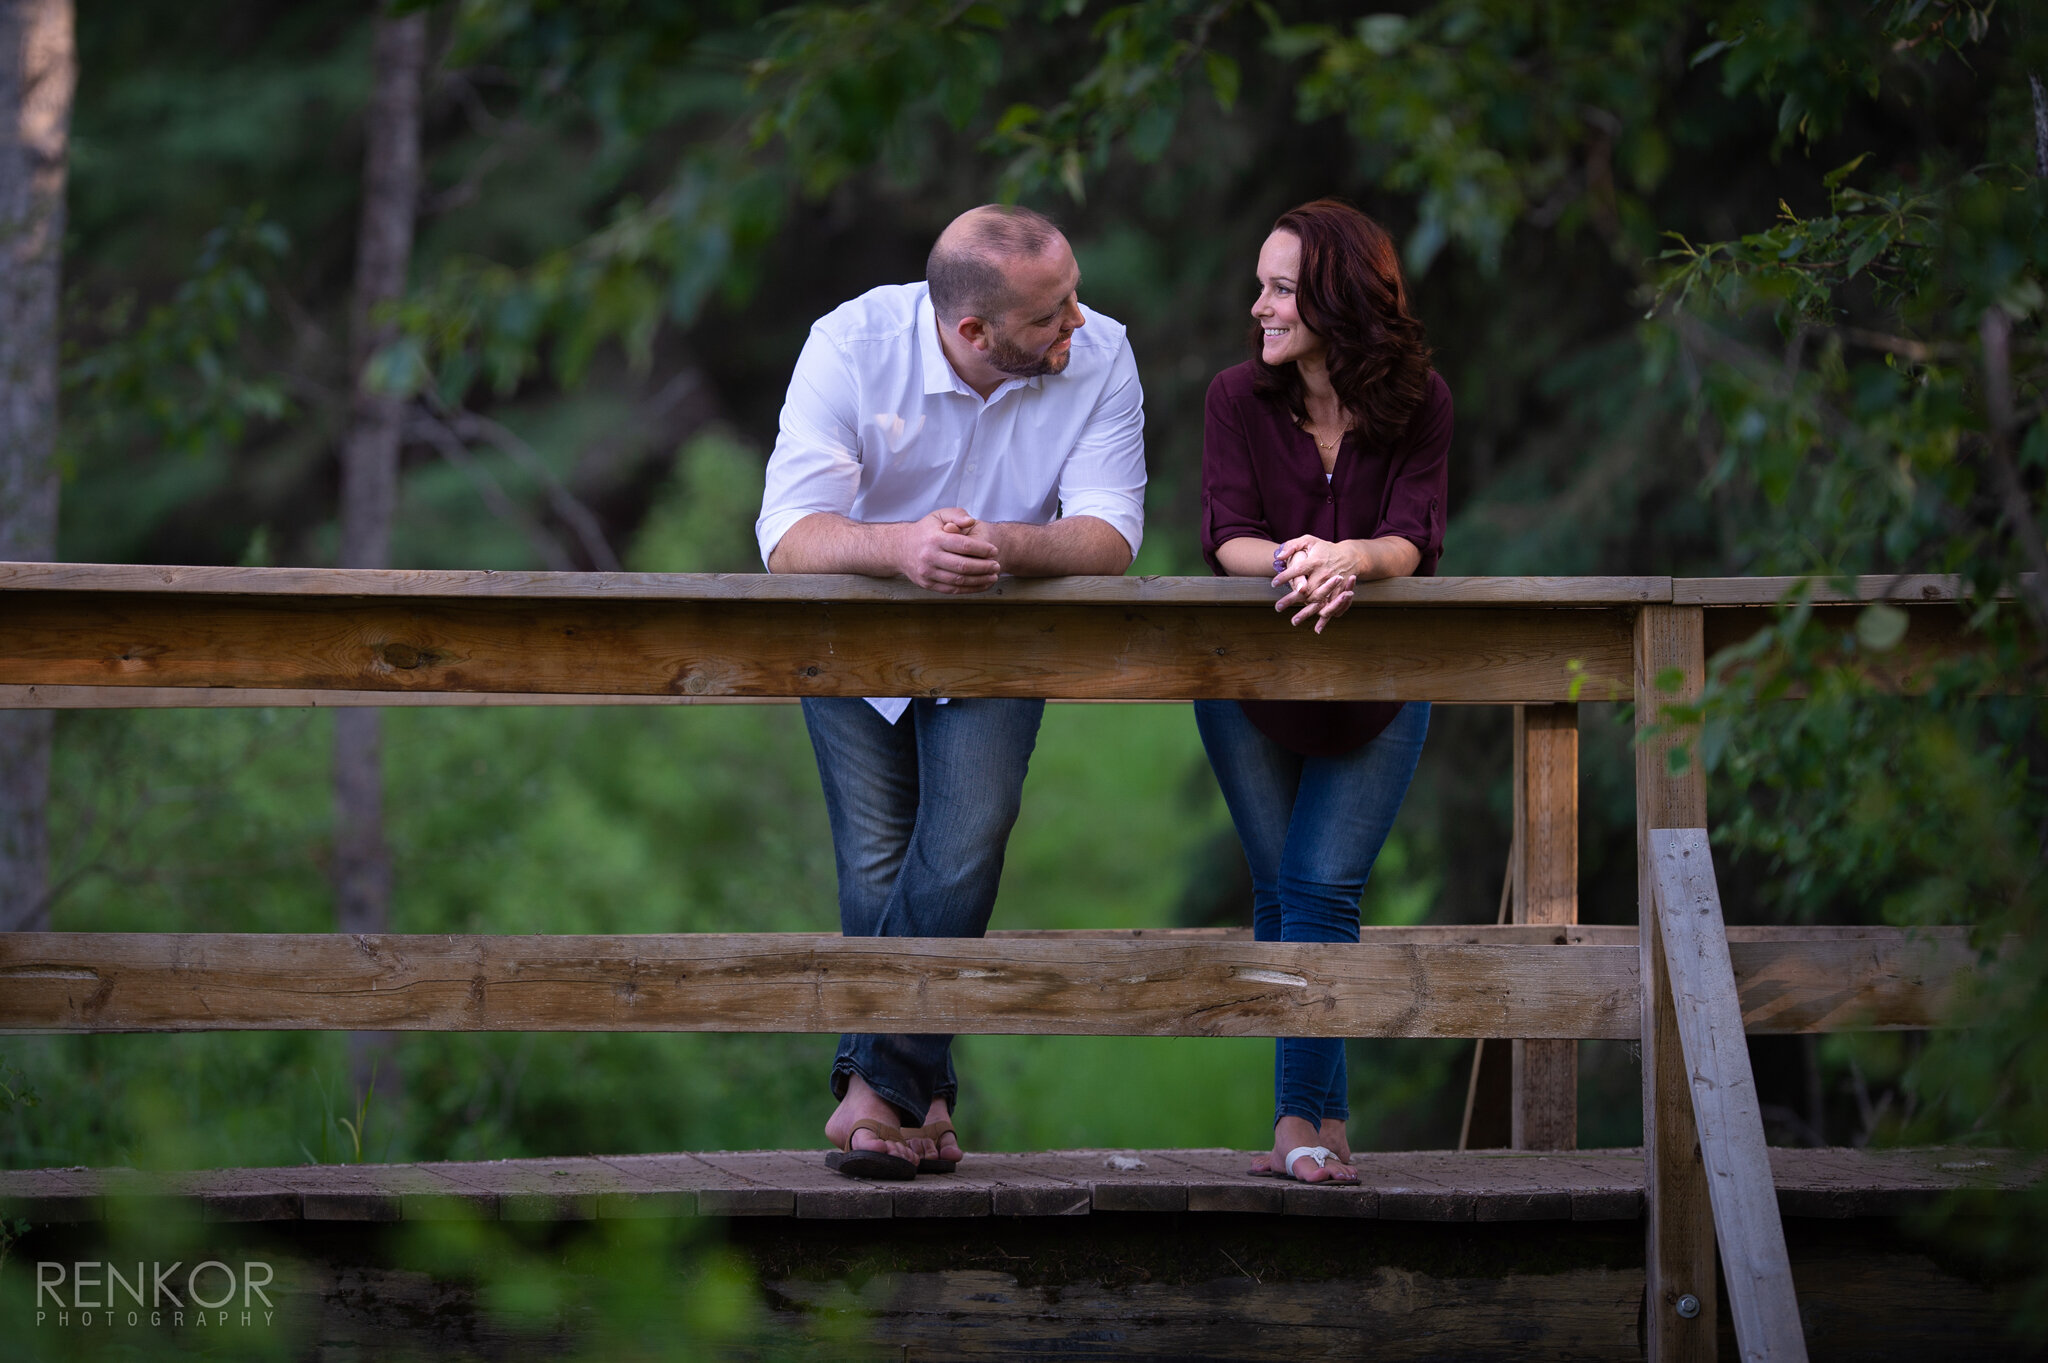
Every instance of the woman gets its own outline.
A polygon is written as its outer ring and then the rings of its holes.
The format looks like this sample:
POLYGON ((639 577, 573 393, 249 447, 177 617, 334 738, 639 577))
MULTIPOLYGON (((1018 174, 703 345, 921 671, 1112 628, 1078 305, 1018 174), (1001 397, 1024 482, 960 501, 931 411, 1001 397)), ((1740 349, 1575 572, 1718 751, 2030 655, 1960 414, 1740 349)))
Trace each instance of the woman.
MULTIPOLYGON (((1326 198, 1280 216, 1258 255, 1255 358, 1218 375, 1208 391, 1203 476, 1203 549, 1218 575, 1268 576, 1284 593, 1275 607, 1320 634, 1347 613, 1356 581, 1434 573, 1441 548, 1453 404, 1406 299, 1396 249, 1387 233, 1357 209, 1326 198)), ((1195 707, 1200 732, 1250 864, 1255 891, 1255 938, 1264 941, 1357 941, 1360 896, 1415 770, 1429 719, 1428 703, 1201 701, 1195 707)), ((1343 1040, 1282 1038, 1277 1042, 1272 1153, 1252 1169, 1313 1183, 1356 1183, 1345 1132, 1348 1109, 1343 1040)))

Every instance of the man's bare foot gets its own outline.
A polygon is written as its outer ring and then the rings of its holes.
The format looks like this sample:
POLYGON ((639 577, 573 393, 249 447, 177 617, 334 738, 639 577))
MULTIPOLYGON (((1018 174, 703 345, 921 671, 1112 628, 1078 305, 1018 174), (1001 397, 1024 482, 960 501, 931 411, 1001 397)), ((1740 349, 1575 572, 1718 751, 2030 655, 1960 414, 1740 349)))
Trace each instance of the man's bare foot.
MULTIPOLYGON (((933 1158, 957 1162, 964 1157, 955 1132, 948 1130, 941 1133, 936 1142, 922 1138, 913 1138, 910 1143, 920 1159, 933 1158)), ((949 1104, 943 1099, 935 1099, 930 1105, 922 1125, 927 1128, 943 1123, 950 1125, 949 1104)))
MULTIPOLYGON (((1348 1166, 1352 1165, 1352 1151, 1350 1146, 1345 1121, 1327 1118, 1318 1126, 1316 1143, 1332 1151, 1338 1162, 1348 1166)), ((1257 1174, 1271 1173, 1274 1162, 1270 1153, 1260 1153, 1253 1156, 1250 1172, 1257 1174)))
POLYGON ((1314 1127, 1302 1118, 1283 1117, 1274 1128, 1274 1150, 1254 1156, 1249 1172, 1256 1174, 1268 1174, 1282 1167, 1282 1161, 1289 1150, 1305 1146, 1320 1146, 1329 1150, 1335 1157, 1328 1165, 1318 1168, 1306 1155, 1297 1161, 1296 1175, 1308 1182, 1334 1181, 1344 1183, 1357 1183, 1357 1176, 1351 1169, 1351 1151, 1344 1121, 1330 1119, 1314 1127))
POLYGON ((909 1142, 884 1140, 870 1129, 854 1130, 855 1124, 863 1120, 874 1120, 895 1128, 900 1122, 900 1113, 871 1088, 862 1076, 856 1073, 850 1077, 847 1093, 826 1123, 825 1135, 836 1148, 844 1150, 866 1150, 886 1154, 915 1163, 919 1157, 909 1142))

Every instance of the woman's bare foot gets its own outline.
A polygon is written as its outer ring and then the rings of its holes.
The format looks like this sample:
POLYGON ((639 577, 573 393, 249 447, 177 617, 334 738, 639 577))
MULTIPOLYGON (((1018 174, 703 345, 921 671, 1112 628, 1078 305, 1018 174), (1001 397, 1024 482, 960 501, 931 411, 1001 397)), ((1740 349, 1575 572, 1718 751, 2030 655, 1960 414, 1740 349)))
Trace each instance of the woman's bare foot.
MULTIPOLYGON (((1345 1120, 1325 1119, 1316 1129, 1316 1138, 1312 1143, 1329 1149, 1340 1163, 1348 1168, 1352 1165, 1352 1151, 1349 1144, 1345 1120)), ((1260 1153, 1253 1157, 1249 1172, 1260 1175, 1269 1174, 1278 1162, 1271 1153, 1260 1153)))
MULTIPOLYGON (((1337 1149, 1322 1140, 1320 1129, 1303 1118, 1284 1116, 1274 1126, 1274 1149, 1265 1158, 1265 1170, 1286 1170, 1284 1162, 1289 1151, 1300 1148, 1323 1146, 1338 1155, 1337 1149)), ((1320 1166, 1310 1155, 1304 1154, 1297 1158, 1288 1173, 1303 1182, 1353 1184, 1359 1180, 1344 1159, 1332 1159, 1320 1166)))
POLYGON ((834 1147, 844 1150, 867 1150, 886 1154, 915 1163, 919 1157, 909 1142, 884 1140, 870 1129, 855 1130, 855 1124, 863 1120, 874 1120, 895 1128, 902 1120, 896 1109, 877 1094, 857 1072, 850 1077, 847 1093, 826 1123, 825 1134, 834 1147))

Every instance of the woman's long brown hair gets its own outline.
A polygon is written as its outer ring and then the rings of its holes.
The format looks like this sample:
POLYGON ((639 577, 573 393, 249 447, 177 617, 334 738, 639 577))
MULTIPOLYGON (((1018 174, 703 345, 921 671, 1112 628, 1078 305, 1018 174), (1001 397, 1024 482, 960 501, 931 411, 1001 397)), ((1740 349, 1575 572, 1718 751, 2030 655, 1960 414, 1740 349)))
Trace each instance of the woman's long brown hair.
MULTIPOLYGON (((1294 233, 1302 245, 1295 303, 1302 322, 1326 341, 1329 378, 1345 411, 1373 439, 1399 436, 1425 399, 1432 355, 1421 324, 1410 312, 1398 256, 1391 236, 1367 215, 1340 200, 1325 198, 1306 203, 1281 215, 1272 230, 1294 233)), ((1260 336, 1253 331, 1254 391, 1262 397, 1283 402, 1298 420, 1307 421, 1304 385, 1296 364, 1268 365, 1259 356, 1260 336)))

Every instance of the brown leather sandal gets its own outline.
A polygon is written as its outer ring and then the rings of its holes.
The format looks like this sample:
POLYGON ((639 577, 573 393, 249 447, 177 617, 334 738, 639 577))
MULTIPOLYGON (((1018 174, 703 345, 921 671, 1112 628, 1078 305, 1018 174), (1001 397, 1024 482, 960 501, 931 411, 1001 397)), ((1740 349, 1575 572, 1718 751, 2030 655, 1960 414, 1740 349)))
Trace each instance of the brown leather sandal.
POLYGON ((880 1151, 850 1149, 854 1135, 863 1130, 870 1131, 885 1141, 902 1142, 906 1135, 899 1127, 874 1119, 861 1119, 854 1124, 847 1137, 848 1145, 825 1155, 827 1168, 853 1178, 887 1181, 907 1181, 913 1179, 920 1167, 916 1162, 880 1151))
MULTIPOLYGON (((926 1139, 932 1141, 935 1149, 939 1147, 941 1138, 946 1135, 953 1135, 957 1141, 957 1132, 949 1119, 943 1119, 921 1127, 904 1129, 903 1136, 908 1139, 926 1139)), ((917 1165, 917 1173, 944 1174, 954 1172, 959 1161, 936 1156, 922 1158, 917 1165)))

